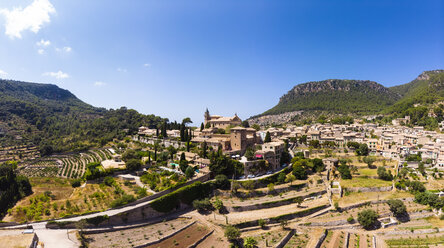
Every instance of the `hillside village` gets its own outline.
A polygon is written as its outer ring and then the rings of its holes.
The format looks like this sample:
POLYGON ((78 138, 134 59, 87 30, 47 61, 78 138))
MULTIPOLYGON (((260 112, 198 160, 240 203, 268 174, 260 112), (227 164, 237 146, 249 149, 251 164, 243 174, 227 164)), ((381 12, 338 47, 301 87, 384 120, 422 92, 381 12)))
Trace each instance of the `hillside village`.
MULTIPOLYGON (((7 223, 0 235, 6 235, 12 241, 21 240, 25 243, 48 244, 48 234, 53 235, 66 228, 78 229, 79 241, 91 247, 128 247, 136 244, 145 247, 189 247, 226 247, 237 244, 246 247, 251 243, 258 247, 399 247, 405 244, 415 244, 429 239, 432 246, 443 244, 444 221, 442 217, 444 204, 444 134, 437 131, 428 131, 421 127, 409 127, 410 116, 394 119, 390 125, 380 125, 358 118, 347 124, 316 123, 305 125, 251 126, 236 115, 229 117, 211 115, 208 109, 204 112, 204 122, 198 127, 192 127, 187 117, 181 124, 172 123, 170 129, 164 124, 155 128, 140 126, 137 133, 112 142, 104 148, 94 149, 77 154, 57 154, 47 157, 23 160, 18 166, 18 173, 29 177, 34 191, 30 196, 26 196, 7 212, 3 220, 7 223), (7 228, 21 227, 19 223, 32 223, 42 221, 33 225, 33 231, 26 237, 7 228), (128 238, 123 238, 124 232, 135 234, 128 238)), ((60 233, 58 237, 68 245, 69 241, 60 233)))

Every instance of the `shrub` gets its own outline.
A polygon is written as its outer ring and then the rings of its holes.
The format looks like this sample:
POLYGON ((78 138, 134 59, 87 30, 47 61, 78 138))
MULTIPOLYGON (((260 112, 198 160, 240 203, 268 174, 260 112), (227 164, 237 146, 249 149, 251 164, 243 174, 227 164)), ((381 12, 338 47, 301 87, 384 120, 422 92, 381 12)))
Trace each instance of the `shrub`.
POLYGON ((354 220, 353 216, 351 216, 347 218, 347 222, 349 223, 353 223, 354 221, 354 220))
POLYGON ((213 202, 213 207, 219 211, 220 213, 223 208, 224 210, 224 205, 222 201, 218 199, 217 200, 213 202))
POLYGON ((111 207, 113 208, 125 205, 132 202, 136 200, 134 196, 133 195, 129 195, 125 194, 118 198, 116 199, 111 202, 111 207))
POLYGON ((104 184, 108 186, 112 186, 115 182, 115 179, 113 177, 107 176, 106 178, 105 176, 103 183, 104 181, 104 184))
POLYGON ((226 175, 220 174, 215 177, 215 187, 219 189, 228 189, 230 187, 230 183, 226 175))
POLYGON ((71 181, 71 185, 73 188, 80 187, 82 182, 81 179, 75 179, 71 181))
POLYGON ((213 210, 213 206, 209 199, 207 198, 200 200, 194 200, 192 203, 193 207, 199 211, 209 211, 213 210))
POLYGON ((87 223, 92 224, 95 226, 97 226, 101 223, 109 219, 109 216, 107 215, 100 215, 98 216, 97 216, 85 219, 87 223))
POLYGON ((243 244, 245 248, 254 248, 256 247, 258 243, 255 239, 251 237, 247 237, 244 242, 244 244, 243 244))
POLYGON ((229 225, 230 226, 225 227, 224 235, 228 240, 233 241, 239 238, 240 236, 240 230, 237 228, 233 226, 229 225))
POLYGON ((263 219, 259 219, 258 221, 258 225, 262 228, 264 228, 266 225, 266 221, 263 219))

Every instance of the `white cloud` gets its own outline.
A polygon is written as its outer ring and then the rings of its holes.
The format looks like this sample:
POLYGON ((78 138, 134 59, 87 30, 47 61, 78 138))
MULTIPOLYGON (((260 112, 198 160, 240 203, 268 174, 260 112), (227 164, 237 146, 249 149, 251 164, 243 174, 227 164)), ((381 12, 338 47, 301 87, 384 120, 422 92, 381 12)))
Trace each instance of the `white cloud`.
POLYGON ((45 50, 43 49, 39 49, 37 50, 38 54, 42 55, 43 53, 44 55, 45 50))
POLYGON ((20 7, 16 7, 11 10, 5 9, 0 9, 0 14, 4 16, 6 21, 5 25, 5 34, 11 38, 22 38, 22 31, 29 30, 35 33, 39 31, 44 23, 50 23, 50 14, 56 13, 54 6, 47 0, 34 0, 31 4, 24 8, 20 7))
POLYGON ((46 47, 50 45, 52 43, 48 40, 46 40, 46 41, 42 39, 40 41, 36 43, 36 45, 42 47, 46 47))
POLYGON ((45 76, 49 76, 53 77, 57 79, 65 79, 69 77, 69 75, 68 74, 63 72, 59 70, 60 71, 54 72, 46 72, 41 75, 45 76))
POLYGON ((145 63, 143 66, 148 68, 151 67, 151 64, 145 63))
POLYGON ((101 81, 96 81, 95 83, 94 81, 94 86, 99 87, 104 86, 107 84, 101 81))
POLYGON ((119 72, 123 72, 126 73, 127 71, 127 69, 123 68, 119 68, 121 67, 117 68, 118 73, 119 72))
POLYGON ((72 48, 68 46, 61 48, 56 48, 56 51, 59 52, 63 52, 70 53, 72 50, 72 48))
POLYGON ((8 74, 8 73, 0 69, 0 76, 7 76, 8 74))

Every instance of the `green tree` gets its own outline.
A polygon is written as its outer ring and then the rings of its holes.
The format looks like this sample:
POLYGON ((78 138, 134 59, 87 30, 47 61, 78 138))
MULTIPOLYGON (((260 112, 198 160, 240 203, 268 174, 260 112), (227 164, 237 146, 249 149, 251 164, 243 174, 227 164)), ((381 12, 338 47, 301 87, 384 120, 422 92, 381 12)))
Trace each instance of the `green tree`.
POLYGON ((127 163, 126 161, 126 166, 127 170, 132 171, 134 171, 140 169, 142 165, 142 163, 140 159, 130 159, 127 163))
POLYGON ((297 180, 296 179, 295 175, 294 175, 291 173, 287 174, 287 175, 285 179, 285 183, 286 182, 288 183, 289 181, 291 186, 293 182, 293 181, 297 180))
POLYGON ((389 181, 393 180, 393 176, 390 171, 387 171, 385 167, 380 166, 379 168, 378 166, 377 172, 379 179, 386 180, 384 181, 389 181))
POLYGON ((188 179, 192 178, 193 177, 195 173, 195 169, 191 166, 188 166, 186 170, 185 169, 185 174, 188 179))
POLYGON ((377 223, 377 219, 378 217, 377 213, 373 210, 369 209, 365 210, 364 210, 358 213, 358 221, 365 229, 369 229, 375 227, 377 223))
POLYGON ((201 132, 204 128, 204 124, 202 123, 201 123, 200 130, 201 132))
POLYGON ((228 189, 230 185, 230 181, 228 179, 226 175, 220 174, 222 175, 217 175, 215 178, 215 184, 216 188, 223 189, 228 189))
POLYGON ((247 128, 251 127, 250 126, 248 121, 247 120, 243 120, 245 121, 242 121, 242 127, 247 128))
POLYGON ((367 164, 369 168, 373 168, 373 163, 377 160, 373 157, 369 156, 365 156, 363 159, 364 163, 366 163, 367 164))
POLYGON ((202 154, 203 158, 207 158, 208 156, 207 152, 208 148, 206 141, 204 141, 202 145, 202 154))
POLYGON ((271 136, 269 132, 267 130, 264 141, 266 143, 271 142, 271 136))
POLYGON ((349 167, 346 165, 342 165, 340 166, 339 166, 338 170, 340 174, 342 179, 351 179, 352 177, 349 167))
POLYGON ((388 206, 389 204, 390 210, 394 215, 394 216, 398 217, 403 216, 407 214, 407 210, 405 205, 401 200, 397 199, 391 199, 393 200, 388 200, 387 202, 388 206))
POLYGON ((293 166, 293 172, 292 172, 295 177, 296 177, 296 179, 300 180, 304 180, 308 178, 308 176, 306 170, 300 165, 295 165, 297 166, 293 166))
POLYGON ((360 144, 359 148, 356 151, 357 155, 362 156, 367 156, 369 154, 369 150, 367 144, 360 144))

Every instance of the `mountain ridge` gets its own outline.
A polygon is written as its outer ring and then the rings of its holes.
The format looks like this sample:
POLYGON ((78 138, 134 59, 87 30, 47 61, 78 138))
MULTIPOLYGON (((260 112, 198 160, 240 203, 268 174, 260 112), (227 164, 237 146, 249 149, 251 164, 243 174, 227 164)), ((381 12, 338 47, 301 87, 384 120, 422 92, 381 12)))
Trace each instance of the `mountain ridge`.
POLYGON ((281 117, 287 113, 302 112, 306 115, 312 113, 326 113, 336 115, 355 115, 353 116, 388 114, 394 116, 400 116, 404 114, 409 114, 417 104, 430 105, 444 98, 444 70, 437 69, 423 72, 409 83, 390 87, 386 87, 376 82, 368 80, 334 79, 330 79, 318 81, 312 81, 296 85, 286 93, 280 97, 278 104, 261 114, 248 118, 255 123, 260 117, 269 116, 268 120, 273 119, 272 115, 280 115, 275 119, 287 119, 281 117))

